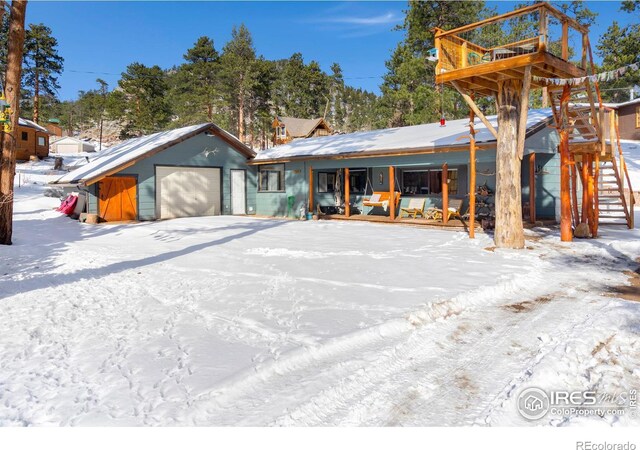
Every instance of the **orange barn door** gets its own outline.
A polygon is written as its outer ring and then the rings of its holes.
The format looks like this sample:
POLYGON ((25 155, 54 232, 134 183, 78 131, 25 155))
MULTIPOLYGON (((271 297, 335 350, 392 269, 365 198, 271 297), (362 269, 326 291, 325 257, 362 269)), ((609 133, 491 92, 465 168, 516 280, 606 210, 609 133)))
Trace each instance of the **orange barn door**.
POLYGON ((107 177, 99 182, 99 215, 105 221, 109 222, 114 221, 137 220, 137 185, 135 177, 107 177))

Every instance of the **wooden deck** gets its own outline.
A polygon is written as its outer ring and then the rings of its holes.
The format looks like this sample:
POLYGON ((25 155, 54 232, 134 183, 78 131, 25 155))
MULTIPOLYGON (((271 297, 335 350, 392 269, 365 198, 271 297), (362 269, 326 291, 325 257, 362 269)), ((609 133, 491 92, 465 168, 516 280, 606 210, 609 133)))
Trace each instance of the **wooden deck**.
MULTIPOLYGON (((433 220, 421 218, 402 218, 398 217, 393 221, 389 216, 373 215, 352 215, 348 217, 346 215, 336 214, 327 214, 319 217, 319 220, 334 220, 357 221, 402 225, 419 226, 442 229, 447 229, 467 231, 469 229, 468 222, 463 220, 453 219, 449 220, 446 224, 439 220, 433 220)), ((476 223, 475 228, 480 230, 482 229, 479 223, 476 223)))

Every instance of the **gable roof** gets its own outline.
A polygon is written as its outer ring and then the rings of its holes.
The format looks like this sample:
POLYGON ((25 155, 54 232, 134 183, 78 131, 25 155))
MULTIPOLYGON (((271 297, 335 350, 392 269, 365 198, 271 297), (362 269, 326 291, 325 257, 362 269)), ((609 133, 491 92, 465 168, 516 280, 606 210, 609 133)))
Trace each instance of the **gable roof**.
POLYGON ((49 133, 49 131, 45 128, 39 125, 35 122, 27 119, 21 118, 19 118, 18 125, 24 127, 33 128, 40 132, 49 133))
POLYGON ((327 128, 331 128, 326 123, 323 118, 309 119, 304 119, 289 117, 282 117, 278 116, 276 119, 285 125, 287 131, 292 138, 304 138, 310 136, 313 132, 320 124, 324 123, 327 128))
MULTIPOLYGON (((468 149, 469 143, 469 119, 449 120, 443 128, 439 123, 434 123, 322 137, 294 141, 288 144, 276 146, 257 153, 254 163, 264 163, 274 161, 294 159, 316 159, 332 157, 348 158, 353 157, 378 156, 400 153, 408 154, 458 148, 462 150, 468 149)), ((551 109, 528 110, 527 133, 529 135, 545 126, 553 117, 551 109)), ((496 140, 484 124, 475 122, 476 141, 479 145, 488 144, 495 145, 496 140)), ((497 129, 497 116, 490 116, 486 118, 497 129)))
POLYGON ((88 141, 80 139, 70 136, 62 136, 64 137, 60 137, 54 141, 51 142, 51 145, 57 144, 64 141, 71 141, 75 143, 78 143, 90 145, 90 146, 95 147, 95 144, 92 143, 88 141))
POLYGON ((243 144, 234 136, 212 123, 206 123, 172 130, 165 131, 127 140, 120 144, 102 151, 97 158, 77 169, 68 173, 50 184, 79 184, 90 185, 107 176, 114 174, 127 167, 131 166, 140 160, 147 158, 203 132, 208 131, 225 141, 237 151, 248 158, 255 156, 255 152, 243 144))

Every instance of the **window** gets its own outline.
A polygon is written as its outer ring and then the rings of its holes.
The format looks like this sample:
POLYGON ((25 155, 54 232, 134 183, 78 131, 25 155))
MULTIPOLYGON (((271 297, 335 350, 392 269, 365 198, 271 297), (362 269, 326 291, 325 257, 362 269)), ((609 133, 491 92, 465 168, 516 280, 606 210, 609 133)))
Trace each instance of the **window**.
POLYGON ((37 141, 37 145, 40 146, 46 146, 46 141, 45 137, 41 136, 38 136, 37 141))
POLYGON ((264 192, 281 192, 285 190, 284 180, 285 174, 284 164, 277 164, 273 165, 264 165, 259 167, 259 191, 264 192))
MULTIPOLYGON (((403 195, 419 195, 442 194, 442 170, 438 169, 436 170, 405 170, 402 175, 403 191, 403 195)), ((448 170, 449 188, 449 193, 455 195, 458 190, 458 169, 448 170)))
POLYGON ((350 194, 365 194, 367 176, 366 169, 351 169, 350 172, 350 194))
POLYGON ((277 136, 280 138, 286 138, 286 127, 283 125, 279 127, 277 127, 276 132, 277 136))
POLYGON ((336 176, 335 172, 318 172, 318 193, 333 193, 335 190, 335 184, 336 176))
POLYGON ((23 131, 21 134, 21 139, 24 141, 28 141, 28 132, 23 131))
POLYGON ((639 106, 637 107, 636 108, 636 128, 640 128, 640 106, 639 106))

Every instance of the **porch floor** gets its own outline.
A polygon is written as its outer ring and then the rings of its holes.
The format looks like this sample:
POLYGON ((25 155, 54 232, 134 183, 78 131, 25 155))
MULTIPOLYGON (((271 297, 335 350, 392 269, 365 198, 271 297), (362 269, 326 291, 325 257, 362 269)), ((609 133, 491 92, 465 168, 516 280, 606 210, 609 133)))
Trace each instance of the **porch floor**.
MULTIPOLYGON (((361 221, 381 223, 408 225, 416 225, 437 228, 441 228, 461 230, 468 230, 469 226, 468 221, 453 219, 449 220, 446 224, 439 220, 436 220, 420 218, 415 219, 406 217, 401 218, 397 217, 393 221, 389 216, 375 215, 365 215, 359 214, 348 216, 341 214, 327 214, 319 216, 319 220, 340 220, 361 221)), ((477 229, 482 229, 481 225, 476 220, 475 227, 477 229)))

